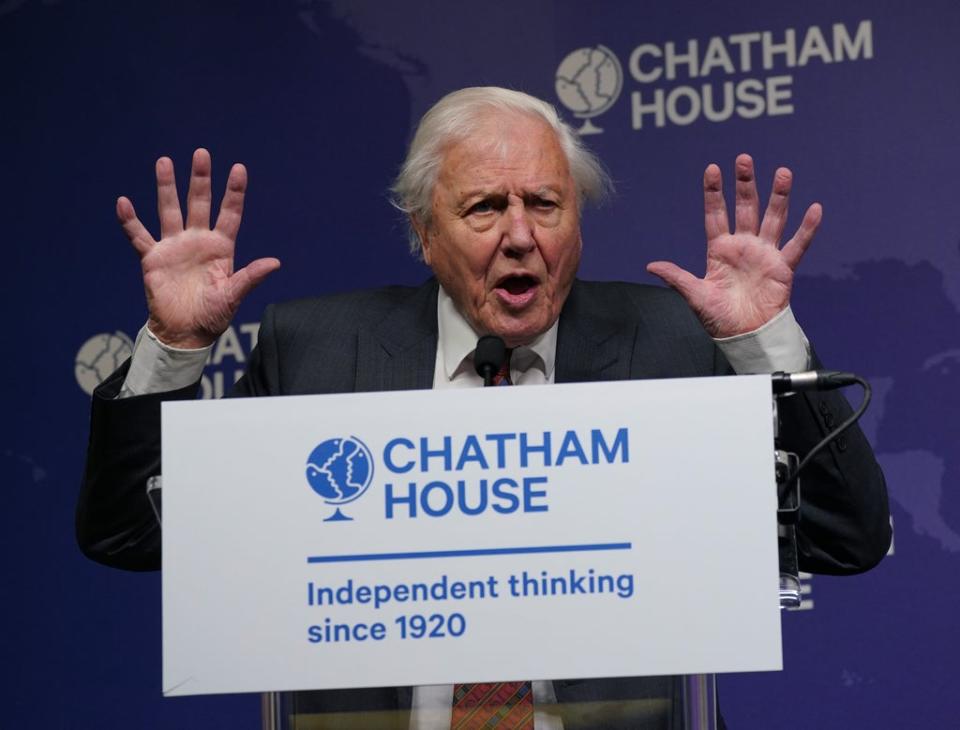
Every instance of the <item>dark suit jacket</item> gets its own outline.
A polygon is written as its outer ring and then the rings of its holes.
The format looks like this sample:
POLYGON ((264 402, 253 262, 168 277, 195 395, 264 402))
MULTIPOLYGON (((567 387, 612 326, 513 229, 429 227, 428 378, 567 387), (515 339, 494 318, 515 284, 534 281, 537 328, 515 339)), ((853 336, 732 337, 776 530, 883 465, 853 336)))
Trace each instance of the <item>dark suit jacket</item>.
MULTIPOLYGON (((331 393, 431 388, 437 347, 437 283, 433 280, 417 288, 395 287, 299 301, 268 307, 262 320, 258 346, 252 354, 247 373, 236 385, 233 396, 331 393)), ((733 373, 729 365, 684 302, 670 290, 633 284, 576 281, 559 319, 555 382, 571 382, 721 375, 733 373)), ((121 368, 94 393, 87 467, 77 513, 78 540, 85 554, 101 563, 137 571, 160 568, 160 536, 143 489, 148 476, 159 473, 159 412, 162 399, 195 397, 196 387, 161 395, 115 400, 127 369, 121 368)), ((810 463, 803 475, 803 508, 798 540, 802 570, 838 574, 866 571, 884 556, 891 536, 883 476, 862 433, 855 427, 810 463)), ((851 411, 841 395, 813 393, 782 398, 782 448, 804 454, 851 411)), ((559 702, 592 701, 646 696, 652 691, 676 692, 670 681, 618 679, 555 682, 559 702)), ((343 692, 317 692, 304 699, 327 711, 352 708, 409 708, 410 688, 384 688, 343 692)), ((604 722, 597 718, 583 720, 583 727, 641 727, 638 716, 604 722)), ((565 722, 571 730, 579 724, 573 716, 565 722)))

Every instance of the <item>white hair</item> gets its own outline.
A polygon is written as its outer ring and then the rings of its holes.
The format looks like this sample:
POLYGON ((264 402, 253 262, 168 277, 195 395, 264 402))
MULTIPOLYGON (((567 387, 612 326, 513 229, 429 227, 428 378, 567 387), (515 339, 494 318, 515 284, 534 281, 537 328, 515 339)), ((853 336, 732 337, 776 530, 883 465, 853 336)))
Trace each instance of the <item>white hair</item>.
POLYGON ((408 216, 408 231, 411 254, 422 259, 422 247, 420 239, 412 224, 413 217, 423 226, 430 226, 432 197, 444 154, 449 146, 472 135, 492 110, 524 115, 542 119, 554 130, 567 161, 576 191, 578 204, 600 202, 612 188, 612 183, 601 162, 583 143, 574 130, 561 119, 551 104, 522 92, 496 87, 471 87, 448 93, 426 112, 420 121, 399 174, 391 188, 391 203, 408 216))

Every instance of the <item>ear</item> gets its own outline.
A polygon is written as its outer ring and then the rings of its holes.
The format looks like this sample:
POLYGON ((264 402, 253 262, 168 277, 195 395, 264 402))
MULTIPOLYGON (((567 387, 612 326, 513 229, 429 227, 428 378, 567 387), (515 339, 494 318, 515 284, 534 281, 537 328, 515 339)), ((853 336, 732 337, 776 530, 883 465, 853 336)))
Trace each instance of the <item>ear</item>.
POLYGON ((418 237, 420 241, 422 254, 425 263, 429 266, 431 263, 431 253, 430 240, 427 227, 421 219, 415 215, 410 215, 410 223, 418 237))

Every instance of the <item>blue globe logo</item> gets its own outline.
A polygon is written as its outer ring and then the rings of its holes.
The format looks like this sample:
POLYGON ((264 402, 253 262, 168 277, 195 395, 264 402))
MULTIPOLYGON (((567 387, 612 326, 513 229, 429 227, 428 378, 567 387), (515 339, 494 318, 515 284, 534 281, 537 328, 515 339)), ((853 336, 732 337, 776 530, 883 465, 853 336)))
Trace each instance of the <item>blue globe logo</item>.
POLYGON ((313 491, 324 499, 326 503, 337 507, 334 513, 324 521, 345 521, 353 519, 341 513, 340 507, 357 499, 367 490, 371 483, 374 469, 372 456, 366 445, 356 437, 350 437, 329 439, 316 446, 307 459, 306 470, 306 478, 313 491))

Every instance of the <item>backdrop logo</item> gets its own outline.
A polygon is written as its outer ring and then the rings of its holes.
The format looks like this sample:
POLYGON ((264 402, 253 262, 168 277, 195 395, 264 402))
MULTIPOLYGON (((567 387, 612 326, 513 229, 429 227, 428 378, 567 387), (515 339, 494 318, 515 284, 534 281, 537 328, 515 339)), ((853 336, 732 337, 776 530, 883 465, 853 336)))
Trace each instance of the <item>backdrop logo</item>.
POLYGON ((314 448, 308 458, 306 468, 306 478, 311 488, 329 504, 335 506, 335 512, 324 521, 344 521, 353 519, 341 513, 340 507, 357 499, 367 490, 372 481, 374 469, 370 451, 364 443, 354 436, 343 438, 335 438, 324 441, 314 448))
MULTIPOLYGON (((699 123, 795 114, 794 75, 806 73, 806 67, 831 67, 843 63, 874 58, 873 21, 866 19, 850 25, 842 23, 748 31, 719 36, 689 38, 684 41, 638 42, 628 53, 622 48, 630 85, 629 104, 620 110, 628 113, 633 131, 699 123)), ((563 59, 555 74, 557 98, 578 118, 586 120, 579 134, 602 132, 589 119, 610 109, 620 94, 625 74, 613 51, 602 45, 578 48, 563 59)), ((817 73, 816 84, 823 84, 824 72, 817 73)))
POLYGON ((586 120, 578 131, 581 135, 599 133, 604 131, 592 123, 590 119, 607 111, 616 101, 622 89, 623 75, 621 64, 612 51, 603 45, 578 49, 567 55, 560 64, 555 74, 556 92, 561 102, 578 118, 586 120))
POLYGON ((81 346, 75 357, 74 371, 78 385, 89 395, 132 353, 132 343, 130 337, 121 331, 111 333, 103 333, 92 336, 81 346))

